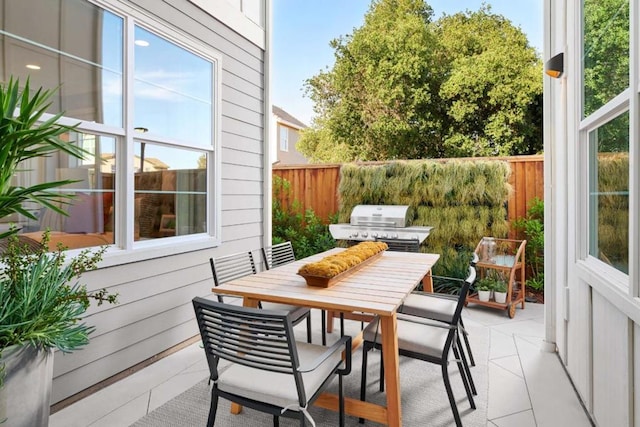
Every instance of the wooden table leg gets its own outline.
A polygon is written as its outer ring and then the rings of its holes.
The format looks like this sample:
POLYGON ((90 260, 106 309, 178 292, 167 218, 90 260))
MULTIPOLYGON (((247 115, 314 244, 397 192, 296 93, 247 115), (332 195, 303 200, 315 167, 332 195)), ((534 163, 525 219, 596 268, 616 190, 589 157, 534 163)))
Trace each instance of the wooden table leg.
MULTIPOLYGON (((259 303, 259 301, 254 299, 248 298, 244 298, 243 301, 243 306, 246 307, 257 308, 259 303)), ((243 406, 232 402, 230 412, 233 414, 237 414, 241 413, 243 406)))
POLYGON ((380 321, 382 338, 382 347, 385 375, 387 406, 387 425, 391 427, 400 427, 402 424, 400 391, 399 374, 399 361, 397 331, 397 323, 396 314, 389 316, 381 316, 380 321))
POLYGON ((431 270, 429 270, 429 272, 422 278, 423 290, 425 292, 429 292, 433 293, 433 282, 431 274, 431 270))

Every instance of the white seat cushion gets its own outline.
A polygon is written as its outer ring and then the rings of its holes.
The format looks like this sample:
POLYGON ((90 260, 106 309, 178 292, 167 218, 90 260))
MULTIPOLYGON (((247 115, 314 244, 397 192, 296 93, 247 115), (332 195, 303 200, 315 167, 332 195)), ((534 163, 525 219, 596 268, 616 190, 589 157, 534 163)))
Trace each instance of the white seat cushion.
MULTIPOLYGON (((442 357, 446 340, 450 329, 443 324, 444 328, 405 320, 399 315, 397 322, 397 329, 399 349, 418 353, 436 357, 442 357)), ((375 319, 363 330, 363 337, 365 341, 381 343, 381 330, 378 324, 379 320, 375 319)))
MULTIPOLYGON (((219 390, 280 407, 298 411, 299 407, 298 395, 293 375, 277 373, 249 367, 235 363, 221 373, 217 383, 219 390)), ((311 398, 326 379, 342 361, 341 356, 342 347, 340 347, 317 368, 310 372, 302 373, 304 387, 307 400, 311 398)), ((328 349, 325 347, 296 341, 300 365, 302 367, 314 360, 328 349)))
POLYGON ((399 311, 404 314, 437 320, 444 322, 451 323, 457 304, 457 300, 435 296, 431 296, 427 294, 419 294, 411 293, 405 300, 399 311))
POLYGON ((292 305, 286 304, 267 302, 261 302, 262 309, 269 310, 277 310, 289 312, 291 313, 292 322, 295 323, 303 316, 309 312, 309 308, 292 305))

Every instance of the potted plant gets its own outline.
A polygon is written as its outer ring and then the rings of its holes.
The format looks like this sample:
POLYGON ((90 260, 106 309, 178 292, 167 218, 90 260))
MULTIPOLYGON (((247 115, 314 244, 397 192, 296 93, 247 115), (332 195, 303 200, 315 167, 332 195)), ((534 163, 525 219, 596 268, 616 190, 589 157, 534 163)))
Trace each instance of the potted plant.
POLYGON ((482 278, 484 279, 480 279, 475 287, 477 291, 478 295, 478 299, 483 302, 488 302, 490 298, 491 290, 491 279, 487 278, 482 278))
MULTIPOLYGON (((117 295, 110 295, 104 290, 90 292, 76 280, 83 272, 94 269, 105 251, 104 247, 94 252, 86 250, 70 260, 65 259, 64 247, 50 253, 47 231, 38 249, 21 244, 17 228, 13 227, 0 234, 0 238, 5 239, 0 268, 0 422, 12 426, 46 426, 48 422, 52 376, 53 349, 69 352, 87 344, 92 327, 81 322, 91 299, 115 303, 117 295)), ((55 188, 74 182, 69 180, 50 182, 29 187, 12 186, 12 177, 21 171, 20 164, 25 160, 61 151, 78 158, 84 157, 84 150, 59 138, 63 133, 73 130, 75 126, 66 126, 56 123, 62 113, 42 122, 42 116, 49 106, 53 92, 40 89, 31 94, 28 79, 22 92, 17 80, 10 79, 7 85, 0 87, 0 210, 0 218, 17 213, 36 220, 33 214, 23 208, 23 202, 33 202, 65 215, 59 204, 72 203, 72 196, 55 192, 55 188)))
POLYGON ((504 304, 506 302, 507 292, 507 285, 504 281, 500 280, 499 280, 495 282, 494 287, 494 296, 495 302, 504 304))

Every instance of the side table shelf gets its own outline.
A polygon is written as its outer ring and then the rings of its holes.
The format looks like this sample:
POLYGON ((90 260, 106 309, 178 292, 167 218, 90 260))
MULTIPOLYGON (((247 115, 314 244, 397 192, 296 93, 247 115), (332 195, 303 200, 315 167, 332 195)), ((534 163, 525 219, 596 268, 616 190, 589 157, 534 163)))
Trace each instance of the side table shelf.
POLYGON ((480 260, 476 265, 479 280, 490 275, 496 275, 502 278, 507 284, 507 294, 505 303, 496 302, 495 300, 484 301, 479 300, 478 293, 468 294, 465 305, 472 303, 498 309, 505 309, 510 319, 514 317, 517 304, 520 303, 523 310, 525 306, 525 254, 526 240, 501 239, 495 238, 495 253, 491 258, 487 259, 486 251, 483 251, 483 238, 478 244, 475 251, 480 260), (514 289, 517 282, 519 285, 516 292, 514 289))

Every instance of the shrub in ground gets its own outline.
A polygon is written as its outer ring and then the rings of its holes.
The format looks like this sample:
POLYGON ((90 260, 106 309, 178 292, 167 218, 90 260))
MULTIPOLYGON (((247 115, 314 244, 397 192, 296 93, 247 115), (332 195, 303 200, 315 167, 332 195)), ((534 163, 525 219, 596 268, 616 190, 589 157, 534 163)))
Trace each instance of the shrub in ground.
POLYGON ((272 243, 276 244, 291 240, 296 258, 303 258, 335 247, 335 241, 329 232, 328 226, 310 209, 304 211, 298 201, 292 200, 290 182, 275 175, 273 178, 272 243), (285 199, 286 203, 280 201, 285 199))

